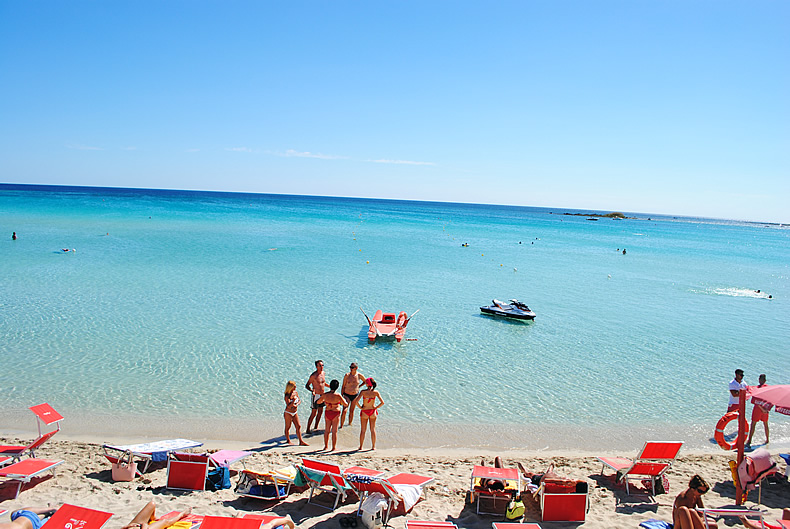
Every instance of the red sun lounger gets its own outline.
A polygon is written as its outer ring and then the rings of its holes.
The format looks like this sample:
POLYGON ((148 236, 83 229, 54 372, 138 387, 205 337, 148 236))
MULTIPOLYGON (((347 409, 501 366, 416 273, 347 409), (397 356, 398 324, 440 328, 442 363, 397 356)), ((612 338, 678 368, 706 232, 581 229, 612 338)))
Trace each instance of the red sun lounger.
POLYGON ((373 477, 362 474, 347 473, 346 476, 349 484, 360 498, 357 514, 359 515, 364 501, 370 494, 379 493, 385 498, 387 504, 381 520, 386 524, 392 514, 397 511, 402 514, 407 514, 423 496, 425 486, 435 480, 430 477, 407 473, 400 473, 388 478, 373 477), (419 496, 416 501, 407 505, 398 490, 397 486, 415 487, 419 489, 419 496))
MULTIPOLYGON (((44 403, 30 408, 36 416, 39 436, 27 445, 8 445, 0 446, 0 456, 10 457, 15 461, 19 461, 26 453, 30 457, 35 457, 35 451, 53 436, 60 430, 60 422, 64 418, 48 404, 44 403), (45 426, 56 425, 56 429, 42 434, 42 422, 45 426)), ((0 465, 2 465, 2 458, 0 458, 0 465)))
POLYGON ((307 504, 308 503, 333 510, 336 509, 340 501, 345 501, 348 491, 353 490, 343 475, 338 465, 308 458, 302 458, 302 465, 297 465, 297 469, 303 480, 310 488, 310 493, 307 504), (333 506, 331 507, 312 502, 312 498, 315 491, 331 493, 335 495, 335 500, 333 506))
POLYGON ((46 529, 101 529, 114 514, 68 504, 63 504, 45 523, 46 529))
POLYGON ((200 526, 200 529, 259 529, 263 522, 259 519, 247 518, 239 518, 215 516, 205 516, 200 526))
POLYGON ((633 460, 622 457, 598 457, 597 459, 603 463, 602 474, 606 467, 613 469, 617 476, 617 480, 624 479, 626 487, 626 493, 630 495, 629 486, 629 480, 651 479, 653 486, 652 492, 655 497, 655 480, 663 475, 670 467, 672 463, 676 458, 684 442, 650 441, 645 443, 642 449, 633 460))
POLYGON ((205 490, 205 485, 209 467, 209 456, 204 454, 196 454, 177 452, 173 452, 168 459, 167 466, 167 470, 166 489, 186 491, 200 491, 205 490))
POLYGON ((470 496, 472 501, 476 501, 476 514, 491 514, 500 515, 504 514, 504 510, 500 511, 496 511, 496 499, 503 499, 503 510, 514 494, 520 493, 521 489, 521 474, 516 468, 503 468, 475 465, 472 470, 470 488, 470 496), (489 498, 493 500, 493 510, 488 512, 480 512, 480 502, 481 498, 489 498), (503 483, 503 490, 490 490, 483 485, 486 481, 493 480, 503 483))
POLYGON ((406 529, 457 529, 457 525, 452 522, 444 521, 432 521, 410 520, 406 520, 406 529))
POLYGON ((52 472, 54 477, 54 469, 65 461, 61 460, 49 460, 34 458, 29 458, 2 468, 0 468, 0 478, 7 480, 12 480, 18 482, 17 490, 14 498, 18 497, 20 491, 23 483, 28 483, 34 478, 45 472, 52 472))

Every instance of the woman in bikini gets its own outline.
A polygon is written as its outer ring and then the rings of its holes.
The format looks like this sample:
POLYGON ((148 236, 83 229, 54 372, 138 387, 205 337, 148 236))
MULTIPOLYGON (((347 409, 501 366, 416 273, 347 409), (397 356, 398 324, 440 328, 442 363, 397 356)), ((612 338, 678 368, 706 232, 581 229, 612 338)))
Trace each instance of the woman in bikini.
POLYGON ((336 447, 338 427, 342 408, 349 405, 348 401, 342 396, 336 393, 340 385, 339 381, 335 379, 330 382, 330 390, 322 395, 318 400, 316 404, 325 404, 326 408, 324 415, 325 419, 324 440, 324 450, 328 450, 328 443, 330 432, 332 436, 332 451, 335 451, 336 447))
POLYGON ((368 425, 370 425, 371 438, 372 444, 372 450, 375 450, 376 440, 376 432, 375 427, 379 408, 384 404, 380 394, 376 389, 376 382, 371 378, 366 378, 365 383, 366 389, 360 392, 357 402, 361 407, 360 417, 361 425, 360 442, 358 450, 362 450, 366 432, 368 425), (380 402, 377 406, 376 402, 377 397, 380 402))
POLYGON ((699 475, 694 475, 690 480, 688 488, 680 493, 676 498, 673 507, 673 524, 676 529, 699 529, 708 528, 717 529, 717 524, 712 518, 708 518, 707 523, 696 508, 704 508, 702 499, 702 495, 706 494, 710 488, 707 482, 699 475))
POLYGON ((284 434, 287 444, 293 444, 290 439, 289 432, 292 424, 295 426, 297 438, 300 445, 305 446, 309 445, 302 439, 301 432, 301 426, 298 415, 298 407, 300 400, 296 389, 296 385, 294 381, 288 381, 286 385, 284 397, 286 407, 284 412, 285 430, 284 434))

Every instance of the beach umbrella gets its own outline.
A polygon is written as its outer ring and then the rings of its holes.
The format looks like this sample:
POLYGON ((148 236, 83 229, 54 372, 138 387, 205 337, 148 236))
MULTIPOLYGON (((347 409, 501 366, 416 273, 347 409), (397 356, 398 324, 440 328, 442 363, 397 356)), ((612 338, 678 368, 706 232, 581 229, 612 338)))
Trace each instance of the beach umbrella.
POLYGON ((769 385, 761 387, 753 386, 748 386, 747 391, 748 395, 752 397, 752 402, 761 406, 769 410, 772 408, 778 413, 786 415, 790 415, 790 385, 769 385))
MULTIPOLYGON (((753 398, 755 403, 769 409, 773 408, 778 413, 786 415, 790 415, 790 385, 773 385, 761 387, 753 386, 748 386, 746 391, 740 393, 739 406, 738 434, 737 441, 737 464, 740 465, 744 458, 744 446, 743 441, 748 433, 745 419, 746 411, 746 401, 747 395, 753 398)), ((742 505, 743 501, 741 487, 736 483, 736 505, 742 505)))

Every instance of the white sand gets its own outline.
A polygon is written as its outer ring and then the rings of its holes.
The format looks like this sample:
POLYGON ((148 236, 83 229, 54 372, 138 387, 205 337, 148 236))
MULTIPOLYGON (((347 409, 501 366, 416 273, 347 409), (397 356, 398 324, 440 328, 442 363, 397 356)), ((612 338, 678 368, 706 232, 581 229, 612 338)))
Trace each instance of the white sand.
MULTIPOLYGON (((615 484, 611 472, 601 477, 601 465, 592 453, 508 451, 498 454, 466 449, 383 449, 372 452, 343 451, 333 454, 319 452, 323 442, 317 437, 310 437, 311 447, 264 447, 254 444, 213 441, 205 443, 207 449, 232 448, 256 451, 244 461, 247 469, 265 471, 297 462, 302 455, 338 463, 342 468, 354 465, 376 468, 389 473, 410 472, 434 477, 435 481, 427 489, 427 499, 418 503, 409 515, 391 518, 390 525, 395 528, 404 528, 406 519, 450 520, 465 528, 476 529, 491 528, 491 521, 501 521, 503 516, 477 516, 467 498, 471 470, 483 457, 488 461, 500 454, 508 467, 519 461, 529 470, 541 472, 553 462, 557 473, 571 478, 588 480, 590 488, 590 507, 584 527, 593 529, 636 528, 641 521, 652 518, 671 521, 671 507, 675 496, 684 489, 692 474, 699 473, 711 483, 712 489, 704 498, 707 507, 734 506, 734 490, 727 465, 731 456, 720 450, 694 453, 684 452, 669 472, 670 493, 658 496, 656 504, 639 495, 626 496, 623 486, 615 484)), ((321 527, 340 527, 340 518, 352 515, 358 506, 353 496, 333 512, 306 503, 307 493, 293 493, 282 502, 243 501, 230 489, 217 492, 173 492, 165 489, 165 469, 156 470, 133 482, 112 483, 109 464, 102 455, 101 443, 69 439, 61 431, 38 453, 39 457, 65 460, 54 479, 41 480, 25 488, 17 499, 8 499, 14 494, 10 484, 0 487, 0 509, 13 510, 27 506, 46 507, 69 503, 115 513, 106 528, 122 527, 147 502, 153 499, 158 504, 158 514, 191 508, 195 514, 233 516, 251 513, 271 512, 290 515, 300 528, 321 527)), ((772 521, 780 516, 782 507, 790 506, 790 484, 779 483, 764 486, 760 508, 767 513, 766 519, 772 521)), ((552 528, 579 527, 574 523, 541 523, 537 504, 527 501, 527 520, 552 528)), ((30 439, 0 438, 1 444, 20 444, 30 439)), ((752 493, 746 506, 754 506, 758 494, 752 493)), ((616 455, 632 456, 639 447, 630 452, 616 455)), ((327 495, 317 501, 329 502, 331 496, 327 495)), ((129 439, 124 442, 141 442, 147 439, 129 439)), ((8 521, 6 514, 0 521, 8 521)), ((241 469, 238 462, 233 468, 241 469)))

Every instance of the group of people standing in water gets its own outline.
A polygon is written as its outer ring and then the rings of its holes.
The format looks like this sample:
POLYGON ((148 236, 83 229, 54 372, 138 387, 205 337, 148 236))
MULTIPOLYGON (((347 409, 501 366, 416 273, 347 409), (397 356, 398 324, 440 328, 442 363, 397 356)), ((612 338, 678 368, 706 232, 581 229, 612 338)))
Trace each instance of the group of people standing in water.
MULTIPOLYGON (((328 450, 330 434, 332 443, 331 451, 336 449, 338 429, 343 427, 347 415, 349 427, 353 422, 354 411, 359 406, 361 427, 358 450, 362 450, 368 428, 370 429, 371 449, 375 450, 376 442, 376 422, 379 408, 384 404, 374 379, 360 374, 356 363, 351 363, 348 373, 344 375, 342 384, 335 378, 327 385, 323 360, 315 360, 316 370, 311 374, 305 387, 311 394, 311 414, 308 420, 306 435, 319 427, 322 413, 324 417, 324 450, 328 450)), ((286 442, 291 445, 290 431, 292 424, 295 428, 297 439, 300 445, 309 445, 303 439, 301 433, 301 425, 298 414, 298 407, 301 401, 294 381, 287 381, 284 397, 286 407, 284 413, 286 442)))

